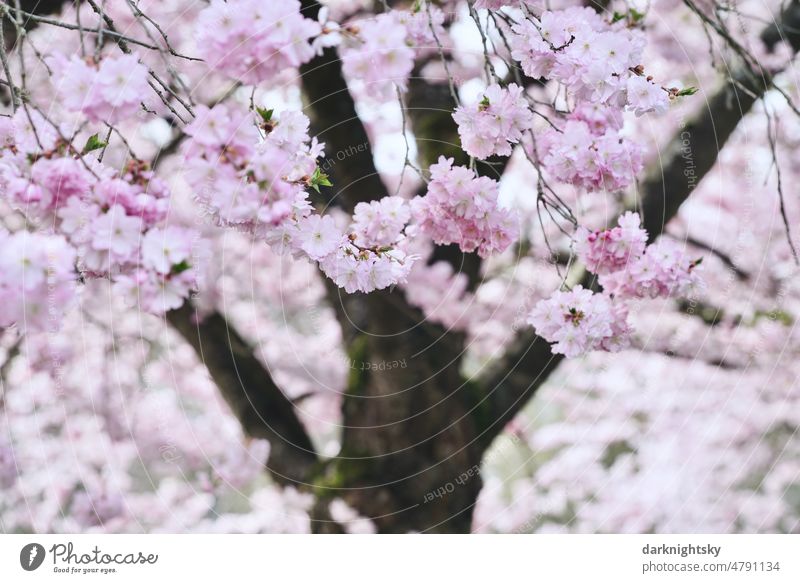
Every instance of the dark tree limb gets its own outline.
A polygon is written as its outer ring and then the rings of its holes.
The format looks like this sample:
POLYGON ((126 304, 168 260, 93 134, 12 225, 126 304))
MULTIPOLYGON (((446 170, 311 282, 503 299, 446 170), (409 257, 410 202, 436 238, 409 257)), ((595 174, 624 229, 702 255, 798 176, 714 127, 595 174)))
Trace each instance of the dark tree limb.
MULTIPOLYGON (((347 212, 351 212, 357 203, 377 199, 385 194, 386 188, 374 165, 371 143, 365 128, 356 112, 355 105, 343 75, 341 61, 335 48, 326 48, 323 53, 301 67, 302 85, 307 103, 306 112, 310 117, 314 134, 326 145, 327 160, 322 163, 323 168, 331 177, 334 186, 326 191, 330 203, 340 206, 347 212)), ((308 18, 316 20, 321 6, 316 0, 302 0, 302 14, 308 18)))
MULTIPOLYGON (((480 478, 476 475, 450 496, 426 502, 424 497, 478 465, 481 453, 476 447, 471 388, 463 379, 460 372, 464 348, 464 336, 426 321, 423 313, 409 304, 400 289, 387 289, 364 296, 336 293, 336 287, 328 284, 328 300, 339 305, 336 311, 343 329, 351 370, 343 405, 343 429, 341 453, 321 467, 314 485, 318 506, 335 497, 342 497, 362 514, 373 519, 381 532, 432 531, 466 532, 470 529, 472 507, 480 489, 480 478)), ((359 119, 335 50, 329 49, 302 68, 302 85, 315 133, 325 142, 330 164, 322 169, 330 174, 335 187, 327 192, 327 202, 350 212, 358 202, 378 199, 388 193, 376 171, 367 133, 359 119)), ((442 113, 450 138, 435 130, 419 128, 411 118, 416 136, 431 140, 450 140, 457 155, 458 138, 452 117, 452 103, 447 103, 442 113)), ((469 260, 451 249, 443 250, 456 269, 469 260)), ((311 0, 303 0, 305 16, 314 17, 319 5, 311 0)), ((422 107, 431 112, 436 108, 430 102, 422 107)))
POLYGON ((438 328, 418 324, 423 314, 401 310, 385 311, 395 293, 385 290, 367 295, 371 310, 369 334, 361 337, 351 354, 353 366, 343 408, 342 450, 328 467, 321 483, 322 495, 342 497, 363 514, 372 518, 381 532, 469 532, 473 506, 481 487, 481 480, 476 469, 482 457, 475 434, 475 414, 471 406, 471 387, 461 376, 461 359, 463 355, 463 338, 441 337, 438 328), (445 496, 433 497, 433 493, 465 475, 469 477, 445 496))
POLYGON ((520 332, 503 357, 489 366, 479 379, 480 393, 485 400, 483 422, 478 428, 480 443, 484 449, 489 447, 494 439, 528 402, 564 359, 563 355, 552 353, 550 344, 535 334, 532 328, 527 328, 520 332))
POLYGON ((703 241, 690 236, 680 238, 685 242, 691 245, 716 256, 727 268, 731 270, 739 281, 746 281, 750 279, 750 275, 745 271, 736 265, 732 257, 709 244, 703 241))
MULTIPOLYGON (((754 75, 750 69, 744 66, 732 73, 727 81, 708 101, 706 106, 700 111, 674 136, 659 163, 652 166, 641 188, 641 207, 644 227, 652 240, 662 233, 669 220, 677 214, 679 208, 715 163, 719 153, 740 121, 771 86, 776 72, 762 71, 761 75, 754 75)), ((761 34, 773 48, 779 38, 790 45, 794 53, 800 50, 800 3, 795 0, 785 10, 776 24, 768 26, 761 34)))
POLYGON ((170 311, 167 315, 168 322, 192 346, 214 381, 247 435, 254 438, 267 439, 270 443, 270 454, 266 466, 275 481, 284 485, 298 485, 309 479, 311 470, 318 460, 309 436, 294 411, 294 406, 275 383, 269 371, 253 354, 253 350, 221 314, 215 312, 199 321, 193 307, 187 303, 180 309, 170 311))

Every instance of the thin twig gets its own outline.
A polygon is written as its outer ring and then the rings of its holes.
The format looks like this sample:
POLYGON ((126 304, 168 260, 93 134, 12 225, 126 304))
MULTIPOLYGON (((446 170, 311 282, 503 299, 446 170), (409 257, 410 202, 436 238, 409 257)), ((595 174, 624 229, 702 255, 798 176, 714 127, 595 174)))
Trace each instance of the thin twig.
MULTIPOLYGON (((151 50, 159 51, 161 49, 154 45, 132 37, 119 33, 118 31, 103 27, 91 28, 86 28, 79 25, 61 21, 51 18, 34 14, 21 10, 17 11, 15 7, 9 5, 4 2, 0 2, 0 8, 4 8, 19 15, 32 22, 54 26, 70 30, 75 30, 86 34, 103 35, 115 39, 115 41, 138 46, 151 50)), ((174 56, 185 60, 202 62, 203 59, 192 57, 178 53, 174 56)))
POLYGON ((777 133, 777 127, 776 127, 774 136, 772 130, 772 117, 767 107, 765 105, 765 112, 767 120, 767 134, 773 159, 773 164, 776 170, 777 184, 777 188, 779 197, 780 211, 786 235, 787 241, 789 245, 796 265, 800 266, 800 260, 792 238, 791 231, 786 209, 782 183, 780 165, 777 159, 777 147, 776 143, 777 133))

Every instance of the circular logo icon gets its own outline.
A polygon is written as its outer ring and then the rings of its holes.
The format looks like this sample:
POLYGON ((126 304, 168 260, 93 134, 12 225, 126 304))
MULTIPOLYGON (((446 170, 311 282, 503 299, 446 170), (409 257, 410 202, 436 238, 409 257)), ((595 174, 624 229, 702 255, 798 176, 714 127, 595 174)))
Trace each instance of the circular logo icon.
POLYGON ((23 569, 27 571, 33 571, 40 567, 45 558, 45 550, 43 546, 37 543, 30 543, 23 547, 20 553, 20 563, 23 569))

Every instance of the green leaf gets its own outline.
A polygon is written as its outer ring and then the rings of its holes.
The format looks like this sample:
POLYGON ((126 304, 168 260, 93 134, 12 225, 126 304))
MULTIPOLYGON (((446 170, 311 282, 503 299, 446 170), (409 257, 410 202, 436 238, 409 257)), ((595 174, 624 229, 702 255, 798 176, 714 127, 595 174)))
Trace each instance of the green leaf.
POLYGON ((184 272, 190 269, 191 267, 187 260, 182 260, 181 262, 172 266, 171 274, 179 274, 184 272))
POLYGON ((274 109, 268 109, 257 107, 256 108, 257 113, 259 114, 263 121, 268 123, 271 122, 274 111, 274 109))
POLYGON ((633 8, 632 8, 625 12, 620 12, 616 11, 613 13, 611 22, 612 24, 623 20, 629 20, 629 23, 633 24, 637 24, 642 21, 645 16, 645 13, 640 12, 633 8))
POLYGON ((87 154, 93 151, 107 146, 107 143, 100 140, 98 134, 95 134, 89 137, 82 151, 83 155, 87 154))
POLYGON ((319 186, 333 186, 329 179, 328 175, 322 172, 318 166, 314 171, 310 179, 309 184, 313 188, 319 193, 320 191, 319 186))
POLYGON ((679 97, 686 96, 694 95, 698 90, 696 87, 688 87, 678 91, 676 95, 679 97))

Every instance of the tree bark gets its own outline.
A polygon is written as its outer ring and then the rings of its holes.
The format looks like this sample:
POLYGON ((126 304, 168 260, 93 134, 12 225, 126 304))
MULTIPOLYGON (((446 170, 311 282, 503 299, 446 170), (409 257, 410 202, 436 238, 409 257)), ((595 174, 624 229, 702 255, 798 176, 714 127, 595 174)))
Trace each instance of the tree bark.
POLYGON ((363 514, 372 518, 381 532, 469 532, 472 509, 481 486, 478 465, 482 456, 476 437, 476 420, 471 403, 471 385, 462 378, 460 368, 463 345, 442 341, 442 328, 426 325, 420 311, 409 314, 403 309, 388 313, 385 307, 390 300, 378 296, 395 295, 397 301, 403 301, 398 292, 383 291, 368 297, 371 313, 370 326, 354 345, 350 359, 350 377, 343 408, 343 449, 330 466, 321 483, 330 490, 324 494, 340 496, 363 514))

